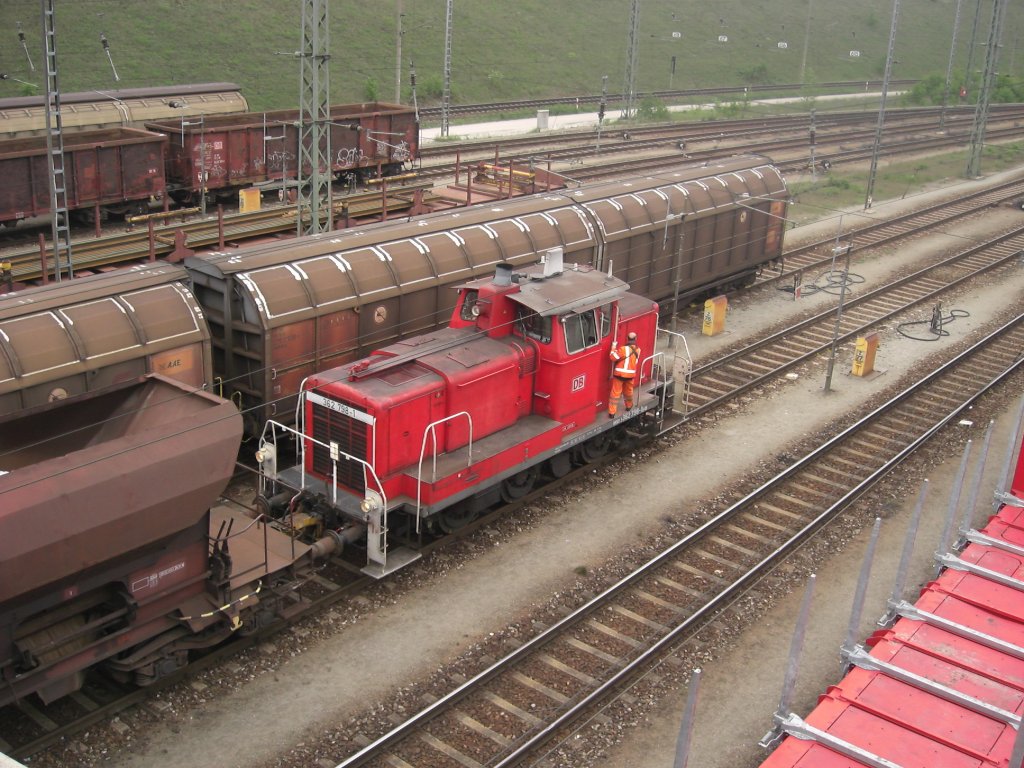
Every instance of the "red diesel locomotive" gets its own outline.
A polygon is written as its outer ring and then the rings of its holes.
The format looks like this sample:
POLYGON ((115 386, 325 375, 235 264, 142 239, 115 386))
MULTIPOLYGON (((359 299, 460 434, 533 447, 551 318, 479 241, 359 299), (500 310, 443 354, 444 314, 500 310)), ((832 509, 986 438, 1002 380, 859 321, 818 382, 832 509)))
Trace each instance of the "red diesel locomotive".
POLYGON ((542 471, 560 478, 575 464, 592 462, 629 431, 656 431, 672 407, 672 382, 664 352, 656 352, 658 309, 656 302, 627 292, 628 284, 589 265, 562 265, 562 249, 554 249, 542 263, 514 272, 510 264, 500 264, 494 277, 461 285, 449 327, 392 344, 364 359, 310 377, 303 383, 296 429, 268 421, 257 455, 261 471, 261 494, 269 511, 305 527, 317 538, 331 531, 348 542, 366 537, 368 562, 363 571, 378 578, 419 557, 413 549, 402 546, 389 549, 389 542, 411 541, 425 530, 453 531, 502 498, 509 501, 526 495, 542 471), (641 351, 633 406, 609 419, 607 412, 612 346, 635 331, 641 351), (285 469, 277 468, 278 442, 291 433, 297 438, 300 463, 285 469))

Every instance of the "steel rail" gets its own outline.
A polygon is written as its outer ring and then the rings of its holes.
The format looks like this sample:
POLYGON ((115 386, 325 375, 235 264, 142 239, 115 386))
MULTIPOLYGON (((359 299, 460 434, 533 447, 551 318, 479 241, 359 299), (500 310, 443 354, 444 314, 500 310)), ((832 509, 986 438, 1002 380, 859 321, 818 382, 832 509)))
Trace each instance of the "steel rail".
MULTIPOLYGON (((178 680, 182 675, 176 675, 159 684, 139 693, 129 694, 127 698, 104 706, 74 723, 63 726, 57 731, 46 734, 28 743, 18 745, 16 756, 26 756, 44 748, 63 736, 89 726, 102 719, 111 715, 140 700, 150 693, 178 680)), ((199 664, 190 665, 182 674, 190 675, 238 649, 239 645, 233 645, 213 654, 199 664)), ((341 595, 348 592, 352 587, 346 585, 344 592, 339 590, 333 597, 325 597, 312 602, 300 615, 306 615, 316 612, 337 599, 341 595)), ((465 535, 485 524, 499 513, 482 518, 459 532, 459 535, 465 535)), ((520 505, 532 501, 551 488, 536 491, 517 503, 520 505)), ((593 464, 570 476, 574 477, 579 473, 591 471, 597 465, 593 464)), ((949 260, 933 268, 948 264, 949 260)), ((952 259, 964 258, 963 254, 952 259)), ((271 630, 279 628, 276 624, 271 630)), ((431 548, 436 545, 427 545, 431 548)))
MULTIPOLYGON (((495 663, 339 764, 338 768, 354 768, 382 756, 395 745, 422 728, 507 669, 545 647, 635 583, 672 560, 775 489, 781 483, 810 466, 848 440, 933 384, 941 384, 977 356, 990 352, 1009 338, 1019 346, 1024 344, 1024 314, 1018 316, 909 387, 784 470, 624 578, 495 663)), ((865 494, 876 483, 988 391, 1021 367, 1024 355, 1019 354, 953 408, 945 412, 920 434, 751 568, 722 589, 699 610, 690 615, 583 696, 573 701, 555 718, 515 741, 514 746, 486 764, 493 768, 511 766, 540 747, 630 679, 732 602, 786 559, 835 516, 865 494)))
MULTIPOLYGON (((761 117, 694 122, 690 121, 635 125, 624 128, 608 128, 603 144, 609 152, 638 139, 662 137, 666 142, 684 140, 691 142, 734 139, 787 130, 807 131, 811 125, 810 115, 803 114, 796 116, 765 115, 761 117), (627 140, 616 139, 625 131, 631 138, 627 140)), ((435 143, 420 147, 421 158, 438 158, 457 154, 493 153, 495 148, 510 149, 567 144, 593 143, 596 128, 587 127, 540 134, 496 138, 466 139, 451 143, 435 143)), ((887 113, 887 128, 934 130, 938 127, 937 119, 942 113, 941 109, 913 108, 887 113)), ((860 112, 819 115, 814 123, 818 137, 864 125, 866 129, 874 124, 874 116, 860 112)), ((1016 119, 1024 113, 1021 105, 1004 105, 993 111, 993 117, 1002 120, 1016 119)), ((947 124, 968 123, 973 117, 973 111, 955 107, 955 112, 946 116, 947 124)))
MULTIPOLYGON (((586 95, 517 100, 501 102, 453 105, 449 106, 449 113, 454 115, 521 110, 545 106, 583 104, 598 104, 602 97, 599 93, 586 95)), ((723 86, 682 90, 660 91, 637 95, 640 99, 650 96, 661 99, 681 99, 730 94, 773 93, 801 92, 807 87, 803 84, 787 84, 775 85, 753 84, 755 85, 723 86)), ((867 90, 881 87, 881 80, 862 81, 839 81, 815 84, 817 89, 836 90, 855 88, 867 90)), ((440 118, 442 107, 420 107, 420 117, 440 118)), ((890 86, 899 87, 911 86, 918 81, 912 79, 890 80, 890 86)), ((608 94, 605 98, 611 103, 622 100, 622 94, 608 94)))
POLYGON ((873 222, 863 227, 840 230, 834 235, 804 244, 783 254, 783 267, 773 274, 762 271, 756 282, 757 286, 779 282, 799 271, 804 272, 830 264, 836 259, 832 254, 823 257, 816 253, 819 249, 834 246, 838 241, 850 246, 851 255, 905 238, 951 222, 993 206, 1009 202, 1024 196, 1024 179, 1015 179, 992 187, 961 195, 954 200, 946 200, 879 222, 873 222))
MULTIPOLYGON (((845 301, 843 307, 845 325, 840 328, 837 340, 843 342, 885 320, 927 301, 984 273, 1020 258, 1024 248, 1024 226, 995 237, 855 298, 845 301), (901 299, 898 306, 877 300, 900 293, 902 289, 920 286, 920 290, 908 299, 901 299), (943 280, 934 276, 951 266, 961 266, 962 272, 952 279, 943 280), (866 306, 869 313, 866 319, 854 319, 854 311, 866 306), (981 263, 970 263, 981 258, 981 263)), ((785 360, 766 372, 747 378, 739 384, 731 384, 721 395, 711 398, 687 411, 686 419, 690 420, 796 366, 821 352, 832 344, 834 318, 839 308, 833 307, 692 370, 689 392, 693 399, 695 386, 701 386, 700 379, 709 378, 727 366, 735 366, 727 373, 734 382, 743 375, 741 364, 761 351, 769 350, 785 360), (785 345, 801 350, 797 355, 777 349, 785 345), (819 333, 809 333, 817 327, 819 333)), ((762 358, 757 367, 764 368, 762 358)), ((705 389, 717 389, 706 384, 705 389)))

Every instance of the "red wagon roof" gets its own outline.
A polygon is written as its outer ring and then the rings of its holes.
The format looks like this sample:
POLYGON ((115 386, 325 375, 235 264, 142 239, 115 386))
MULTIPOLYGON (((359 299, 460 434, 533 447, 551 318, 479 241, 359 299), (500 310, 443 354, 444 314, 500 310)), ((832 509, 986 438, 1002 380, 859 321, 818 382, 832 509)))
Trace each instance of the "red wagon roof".
MULTIPOLYGON (((787 736, 761 768, 887 766, 903 768, 976 768, 1008 765, 1024 706, 1024 507, 1006 504, 981 532, 990 538, 977 537, 958 557, 946 557, 947 568, 922 591, 914 610, 901 611, 903 616, 889 629, 877 632, 867 641, 871 652, 836 685, 829 688, 803 722, 791 715, 789 724, 801 732, 799 737, 787 736)), ((1024 481, 1019 472, 1013 488, 1020 488, 1024 481)))

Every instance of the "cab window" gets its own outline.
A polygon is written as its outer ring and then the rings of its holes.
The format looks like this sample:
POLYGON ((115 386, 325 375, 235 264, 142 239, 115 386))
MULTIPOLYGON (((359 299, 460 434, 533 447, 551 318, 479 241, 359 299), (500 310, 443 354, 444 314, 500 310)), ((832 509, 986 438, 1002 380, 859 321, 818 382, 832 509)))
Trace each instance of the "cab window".
POLYGON ((600 332, 600 338, 605 339, 611 334, 613 304, 607 304, 600 307, 596 310, 598 320, 598 324, 600 332))
POLYGON ((573 354, 597 344, 600 338, 599 333, 600 324, 597 310, 589 310, 581 313, 572 313, 561 318, 563 326, 567 353, 573 354))
POLYGON ((552 320, 550 316, 544 317, 524 307, 518 306, 515 324, 515 333, 538 341, 545 344, 550 343, 551 339, 552 320))
POLYGON ((478 291, 475 289, 466 289, 463 293, 463 298, 459 316, 462 320, 471 322, 475 320, 480 311, 477 308, 478 291))

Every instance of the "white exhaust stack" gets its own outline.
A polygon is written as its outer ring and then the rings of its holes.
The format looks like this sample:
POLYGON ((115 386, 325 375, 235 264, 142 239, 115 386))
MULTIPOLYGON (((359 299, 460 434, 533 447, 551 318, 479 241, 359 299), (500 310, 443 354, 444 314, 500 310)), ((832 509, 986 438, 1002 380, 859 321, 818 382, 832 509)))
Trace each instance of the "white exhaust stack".
POLYGON ((563 247, 557 247, 547 251, 543 260, 544 266, 544 278, 563 273, 563 247))

